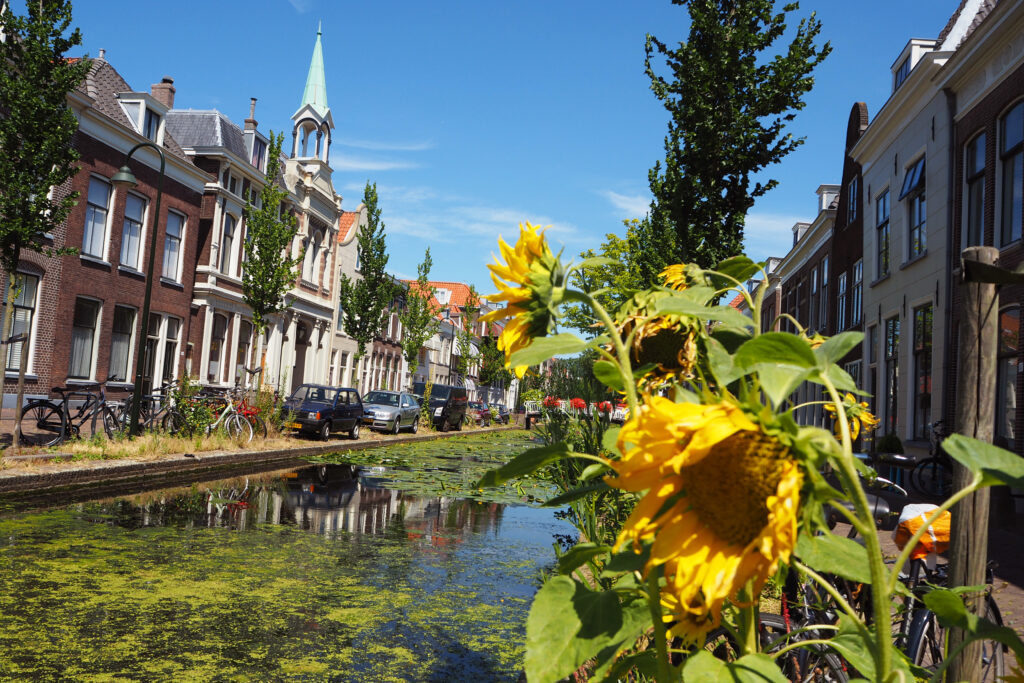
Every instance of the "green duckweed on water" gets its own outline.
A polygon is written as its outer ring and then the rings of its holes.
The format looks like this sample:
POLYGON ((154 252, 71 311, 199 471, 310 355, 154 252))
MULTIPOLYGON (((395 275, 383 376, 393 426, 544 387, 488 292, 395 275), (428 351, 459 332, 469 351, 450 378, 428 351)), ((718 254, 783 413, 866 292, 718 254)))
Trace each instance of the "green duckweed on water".
POLYGON ((567 530, 548 510, 505 505, 533 494, 513 489, 496 491, 496 500, 470 488, 479 475, 530 445, 522 436, 490 435, 456 440, 466 447, 385 448, 376 463, 319 463, 298 471, 224 481, 40 511, 0 513, 0 679, 41 681, 363 681, 516 680, 522 664, 525 617, 539 577, 550 563, 552 536, 567 530), (384 458, 406 458, 396 469, 384 464, 384 458), (446 468, 435 480, 426 476, 434 465, 446 468))

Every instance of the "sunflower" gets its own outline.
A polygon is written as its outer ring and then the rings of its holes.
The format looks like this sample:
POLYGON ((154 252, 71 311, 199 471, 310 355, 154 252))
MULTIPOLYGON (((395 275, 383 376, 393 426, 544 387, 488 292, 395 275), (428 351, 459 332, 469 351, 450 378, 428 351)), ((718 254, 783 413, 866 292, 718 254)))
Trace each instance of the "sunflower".
MULTIPOLYGON (((483 298, 493 302, 506 302, 506 306, 480 317, 480 321, 493 321, 511 318, 498 338, 498 347, 505 352, 505 368, 512 368, 510 360, 513 353, 528 346, 535 337, 544 336, 554 331, 556 310, 565 293, 565 270, 557 257, 550 250, 543 231, 527 222, 520 225, 520 237, 513 248, 499 237, 499 246, 504 263, 496 257, 496 263, 489 265, 492 279, 499 291, 483 298)), ((513 370, 520 379, 525 374, 526 366, 517 366, 513 370)))
POLYGON ((619 333, 624 338, 632 333, 631 356, 637 367, 654 366, 638 382, 642 389, 653 391, 662 385, 675 381, 692 379, 698 356, 697 338, 702 325, 697 319, 679 315, 663 315, 651 317, 650 311, 658 299, 668 295, 664 292, 638 293, 624 305, 621 312, 622 321, 619 325, 619 333))
POLYGON ((617 550, 630 541, 638 553, 644 542, 653 541, 645 574, 663 565, 666 585, 661 598, 670 635, 695 643, 720 623, 725 600, 736 600, 738 591, 751 581, 756 596, 781 562, 787 562, 796 542, 798 506, 802 475, 788 449, 753 422, 741 408, 728 402, 709 405, 673 402, 664 397, 647 397, 635 415, 622 428, 618 442, 623 458, 609 463, 617 475, 606 478, 609 485, 628 491, 646 492, 624 525, 615 546, 617 550))
MULTIPOLYGON (((879 423, 879 419, 871 413, 867 402, 857 402, 852 393, 846 393, 842 404, 850 425, 851 439, 855 440, 859 435, 862 425, 865 432, 873 431, 879 423)), ((826 403, 825 409, 834 421, 837 417, 837 410, 834 403, 826 403)), ((834 429, 837 438, 841 437, 840 424, 837 420, 834 429)))
POLYGON ((700 277, 702 272, 700 268, 694 264, 676 264, 666 267, 659 275, 663 280, 666 287, 679 291, 683 290, 695 283, 700 277))

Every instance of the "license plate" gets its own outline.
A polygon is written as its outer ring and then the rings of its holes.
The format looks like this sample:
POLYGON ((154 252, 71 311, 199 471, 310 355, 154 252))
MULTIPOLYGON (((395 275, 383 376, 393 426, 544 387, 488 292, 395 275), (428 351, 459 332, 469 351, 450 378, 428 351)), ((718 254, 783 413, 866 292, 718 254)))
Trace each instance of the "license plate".
POLYGON ((296 422, 291 422, 286 424, 286 427, 290 429, 294 429, 298 430, 302 428, 302 425, 296 422))

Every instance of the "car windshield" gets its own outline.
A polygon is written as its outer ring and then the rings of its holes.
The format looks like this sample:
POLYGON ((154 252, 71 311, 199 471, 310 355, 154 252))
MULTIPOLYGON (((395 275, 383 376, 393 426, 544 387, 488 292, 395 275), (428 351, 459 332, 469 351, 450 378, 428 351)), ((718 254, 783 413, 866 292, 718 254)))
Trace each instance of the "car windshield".
POLYGON ((337 394, 337 390, 332 388, 308 385, 301 385, 290 398, 290 402, 299 403, 307 403, 332 404, 337 394))
POLYGON ((386 392, 375 391, 368 394, 364 397, 364 403, 392 406, 397 406, 399 403, 399 398, 398 394, 386 392))

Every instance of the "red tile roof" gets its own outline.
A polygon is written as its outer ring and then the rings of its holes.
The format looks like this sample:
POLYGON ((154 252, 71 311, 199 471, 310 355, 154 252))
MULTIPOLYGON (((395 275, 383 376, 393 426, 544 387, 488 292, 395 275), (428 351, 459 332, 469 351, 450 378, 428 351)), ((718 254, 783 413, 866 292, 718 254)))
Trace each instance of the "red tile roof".
POLYGON ((343 211, 339 219, 339 231, 337 241, 340 243, 344 242, 347 238, 352 228, 356 223, 359 215, 358 211, 351 212, 347 211, 343 211))
POLYGON ((742 294, 738 294, 729 302, 729 306, 735 309, 740 310, 742 309, 745 303, 744 298, 742 294))

